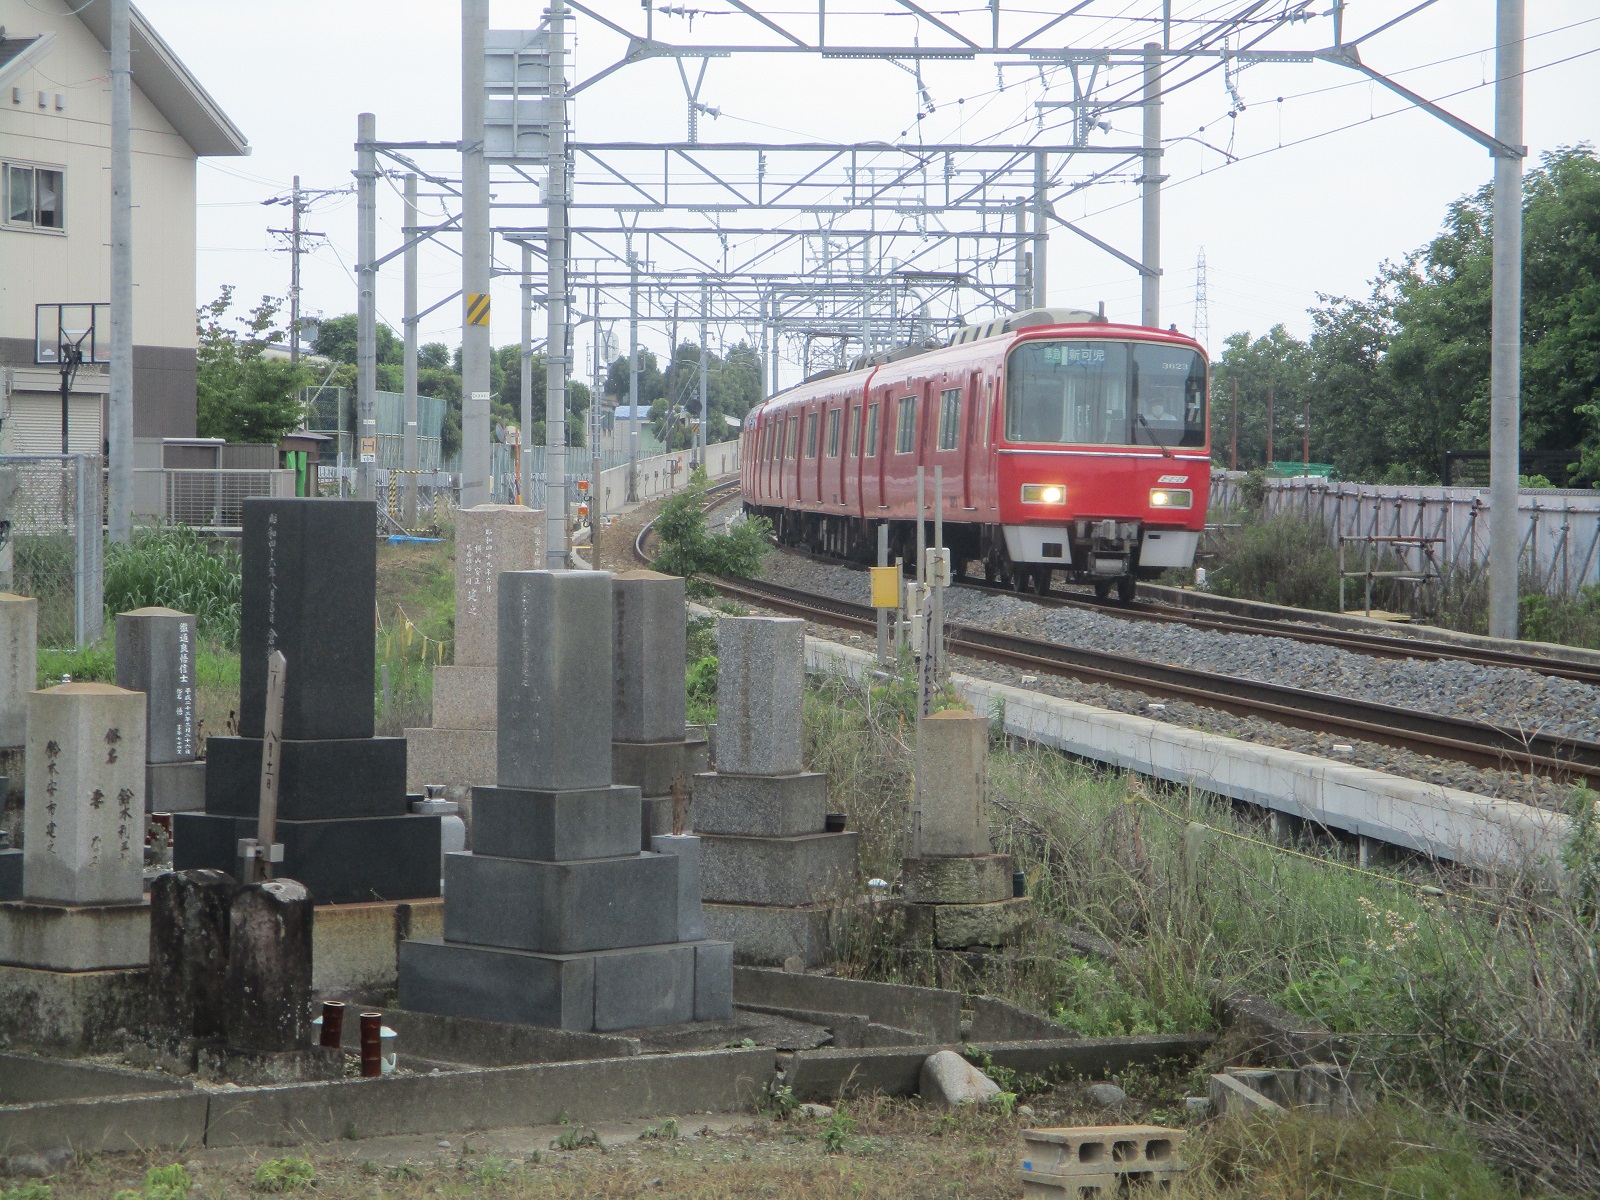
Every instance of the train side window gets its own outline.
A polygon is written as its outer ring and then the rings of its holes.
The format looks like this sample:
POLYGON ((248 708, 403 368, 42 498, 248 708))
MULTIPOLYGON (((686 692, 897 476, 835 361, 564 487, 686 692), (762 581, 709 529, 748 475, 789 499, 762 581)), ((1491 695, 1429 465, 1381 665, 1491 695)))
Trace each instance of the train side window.
POLYGON ((841 409, 834 408, 828 411, 826 442, 826 455, 830 458, 835 458, 839 456, 840 446, 840 427, 841 409))
POLYGON ((818 442, 818 413, 814 411, 806 415, 805 454, 806 459, 813 459, 817 458, 818 442))
POLYGON ((865 457, 877 457, 880 441, 880 406, 877 402, 867 405, 866 433, 865 438, 865 457))
POLYGON ((847 455, 851 457, 860 457, 861 453, 860 435, 862 430, 861 423, 861 406, 852 406, 849 410, 846 438, 847 455))
POLYGON ((787 459, 795 456, 798 443, 797 422, 795 416, 791 414, 784 417, 784 425, 783 457, 787 459))
POLYGON ((916 397, 905 397, 898 400, 896 436, 896 454, 905 454, 913 452, 916 446, 916 413, 917 401, 916 397))
POLYGON ((941 391, 940 412, 937 445, 937 449, 943 451, 956 449, 958 443, 959 433, 961 388, 954 388, 941 391))

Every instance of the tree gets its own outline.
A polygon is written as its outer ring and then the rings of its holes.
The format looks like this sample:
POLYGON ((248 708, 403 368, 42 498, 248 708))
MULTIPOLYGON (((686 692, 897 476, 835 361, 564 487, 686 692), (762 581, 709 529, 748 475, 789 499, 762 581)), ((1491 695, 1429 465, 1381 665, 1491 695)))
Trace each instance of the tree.
POLYGON ((306 416, 300 390, 313 382, 309 369, 284 359, 265 356, 267 347, 283 343, 286 334, 275 325, 284 301, 267 295, 244 317, 225 322, 235 288, 224 285, 217 299, 198 309, 197 390, 197 433, 203 437, 220 437, 230 442, 277 443, 283 435, 299 427, 306 416))
POLYGON ((1300 456, 1294 421, 1309 394, 1310 378, 1307 345, 1292 336, 1281 323, 1253 341, 1248 332, 1235 333, 1225 339, 1223 355, 1214 363, 1212 393, 1212 432, 1213 452, 1225 466, 1229 460, 1234 385, 1238 388, 1238 462, 1241 470, 1262 466, 1266 463, 1269 396, 1272 402, 1273 456, 1279 461, 1300 456))
POLYGON ((703 467, 695 467, 687 487, 663 503, 655 525, 661 545, 653 565, 656 570, 684 577, 689 594, 705 599, 714 593, 704 576, 751 577, 770 548, 770 523, 758 516, 732 524, 726 534, 711 534, 706 531, 705 502, 710 482, 703 467))

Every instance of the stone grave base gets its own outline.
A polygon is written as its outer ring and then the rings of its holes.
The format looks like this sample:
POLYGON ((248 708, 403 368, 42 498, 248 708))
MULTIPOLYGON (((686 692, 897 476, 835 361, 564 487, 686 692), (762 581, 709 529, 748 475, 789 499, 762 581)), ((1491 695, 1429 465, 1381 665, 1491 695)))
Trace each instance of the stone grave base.
POLYGON ((380 1005, 389 1001, 395 993, 398 978, 399 944, 415 938, 438 938, 442 936, 444 903, 441 897, 401 902, 382 902, 316 906, 313 915, 313 992, 322 997, 340 997, 380 1005))
POLYGON ((400 947, 401 982, 399 1002, 404 1009, 488 1021, 545 1026, 580 1032, 605 1032, 702 1020, 725 1020, 732 1014, 731 945, 715 941, 676 943, 573 954, 543 954, 427 939, 408 941, 400 947))
POLYGON ((937 904, 980 904, 1010 899, 1013 891, 1013 862, 1009 855, 985 854, 966 856, 929 856, 902 860, 902 895, 908 901, 937 904))
POLYGON ((497 729, 497 680, 495 663, 471 665, 442 665, 436 668, 433 677, 433 701, 434 727, 485 730, 497 729))
POLYGON ((135 904, 70 906, 20 901, 0 905, 0 963, 58 971, 77 972, 147 966, 149 961, 150 912, 148 903, 135 904))
POLYGON ((612 741, 612 777, 614 783, 638 787, 644 795, 654 797, 670 795, 673 780, 681 774, 687 787, 692 786, 694 774, 705 770, 709 752, 708 742, 703 738, 687 738, 668 742, 642 743, 612 741))
POLYGON ((213 1045, 198 1047, 196 1059, 196 1075, 209 1081, 234 1083, 243 1086, 259 1086, 333 1080, 343 1078, 345 1055, 342 1049, 315 1046, 285 1051, 264 1051, 213 1045))
POLYGON ((22 879, 23 851, 19 849, 0 850, 0 902, 20 899, 22 895, 22 879))
POLYGON ((97 1053, 118 1050, 142 1037, 148 1014, 149 996, 148 968, 69 972, 0 965, 0 1044, 76 1054, 97 1053))
MULTIPOLYGON (((277 829, 285 860, 274 874, 303 883, 319 905, 438 897, 441 893, 440 816, 409 814, 316 821, 280 820, 277 829)), ((174 814, 174 870, 210 868, 236 873, 238 840, 255 836, 256 819, 208 813, 174 814)))
POLYGON ((904 916, 905 936, 909 941, 942 949, 965 949, 979 947, 996 947, 1017 944, 1034 918, 1032 898, 1022 897, 984 903, 959 903, 945 904, 892 901, 885 902, 899 908, 904 916))
POLYGON ((859 834, 855 832, 817 832, 785 837, 738 836, 699 831, 702 838, 702 886, 704 899, 741 904, 796 906, 814 904, 841 892, 855 890, 859 834))
POLYGON ((706 772, 694 777, 697 824, 701 832, 764 837, 789 837, 813 833, 824 828, 827 800, 826 776, 812 771, 779 776, 759 776, 706 772))
POLYGON ((818 966, 833 959, 833 942, 830 932, 831 905, 825 904, 782 906, 707 902, 703 904, 704 921, 709 936, 734 943, 734 962, 741 965, 762 966, 783 966, 790 958, 799 958, 806 967, 818 966))
POLYGON ((406 791, 420 794, 429 783, 466 788, 494 785, 497 771, 497 734, 494 728, 452 728, 432 727, 405 730, 407 744, 406 791))
MULTIPOLYGON (((646 796, 642 798, 641 809, 641 850, 649 850, 653 836, 672 834, 674 801, 671 795, 663 796, 646 796)), ((688 824, 691 830, 693 825, 693 810, 691 805, 688 824)))
POLYGON ((149 763, 146 767, 146 811, 167 813, 200 811, 205 808, 206 763, 202 761, 169 763, 149 763))
MULTIPOLYGON (((279 821, 321 820, 331 811, 337 811, 343 819, 390 816, 403 811, 407 765, 407 742, 401 737, 360 737, 343 739, 284 739, 281 744, 278 808, 279 821)), ((259 738, 214 737, 207 739, 207 813, 248 817, 253 823, 258 813, 263 741, 259 738)))

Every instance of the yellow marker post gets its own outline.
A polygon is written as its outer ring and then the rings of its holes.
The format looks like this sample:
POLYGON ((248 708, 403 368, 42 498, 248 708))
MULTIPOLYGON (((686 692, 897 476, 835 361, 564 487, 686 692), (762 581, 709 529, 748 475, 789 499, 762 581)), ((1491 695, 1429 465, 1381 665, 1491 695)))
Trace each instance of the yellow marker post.
POLYGON ((871 584, 871 602, 873 607, 879 609, 898 609, 900 605, 901 570, 893 566, 874 566, 869 568, 871 584))

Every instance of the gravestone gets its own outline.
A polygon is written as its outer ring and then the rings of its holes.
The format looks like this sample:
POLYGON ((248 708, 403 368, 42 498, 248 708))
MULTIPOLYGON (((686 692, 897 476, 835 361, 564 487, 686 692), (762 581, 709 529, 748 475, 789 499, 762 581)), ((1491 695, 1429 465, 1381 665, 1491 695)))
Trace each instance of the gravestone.
POLYGON ((613 582, 603 571, 527 571, 503 574, 499 579, 497 785, 474 788, 473 852, 447 856, 443 939, 408 940, 400 946, 400 1001, 402 1008, 476 1019, 600 1032, 731 1016, 732 946, 698 937, 681 920, 682 857, 640 851, 640 789, 611 783, 613 582))
POLYGON ((30 1004, 0 1005, 0 1043, 38 1044, 75 1049, 105 1049, 129 1000, 143 992, 149 949, 149 909, 143 898, 145 702, 143 695, 103 683, 73 683, 33 692, 28 697, 27 793, 22 899, 0 904, 0 993, 31 996, 30 1004))
POLYGON ((164 872, 151 883, 149 1043, 165 1062, 182 1070, 194 1070, 197 1046, 224 1040, 228 1000, 227 975, 231 907, 240 885, 230 875, 214 870, 164 872))
POLYGON ((167 608, 147 607, 116 615, 116 681, 119 686, 147 695, 146 807, 151 812, 197 811, 204 808, 205 764, 199 761, 195 713, 196 626, 194 616, 167 608))
POLYGON ((921 735, 920 835, 914 840, 921 854, 902 860, 902 897, 895 902, 904 914, 909 941, 949 950, 1016 944, 1032 916, 1031 900, 1013 895, 1013 862, 1010 856, 992 853, 989 824, 988 754, 989 722, 985 716, 963 710, 945 710, 923 719, 921 735))
POLYGON ((2 592, 0 596, 0 751, 22 748, 26 742, 26 721, 28 696, 36 688, 38 599, 2 592))
POLYGON ((458 512, 456 534, 454 645, 453 664, 435 667, 433 678, 433 727, 405 730, 408 743, 407 787, 416 794, 430 785, 443 785, 448 799, 464 803, 470 825, 470 788, 496 782, 496 669, 499 577, 504 572, 536 569, 542 565, 544 512, 515 505, 480 505, 458 512))
POLYGON ((643 795, 641 849, 652 849, 652 838, 673 833, 674 784, 687 793, 694 775, 709 766, 706 738, 687 734, 684 676, 687 647, 685 582, 679 577, 646 570, 632 570, 613 576, 614 621, 612 778, 614 783, 638 787, 643 795))
POLYGON ((835 903, 854 897, 857 880, 857 833, 826 831, 826 776, 802 770, 801 735, 804 665, 804 622, 790 618, 723 618, 719 624, 718 724, 715 770, 695 776, 695 828, 700 837, 705 921, 709 935, 734 942, 736 961, 753 965, 781 965, 795 957, 812 967, 830 957, 830 911, 835 903))
POLYGON ((238 842, 255 836, 258 817, 268 653, 281 650, 286 660, 279 768, 277 838, 285 852, 275 874, 301 882, 318 903, 406 900, 439 895, 440 816, 410 812, 406 787, 406 741, 375 736, 376 509, 370 500, 248 499, 243 502, 240 735, 207 738, 206 811, 173 814, 174 868, 236 870, 238 842))

